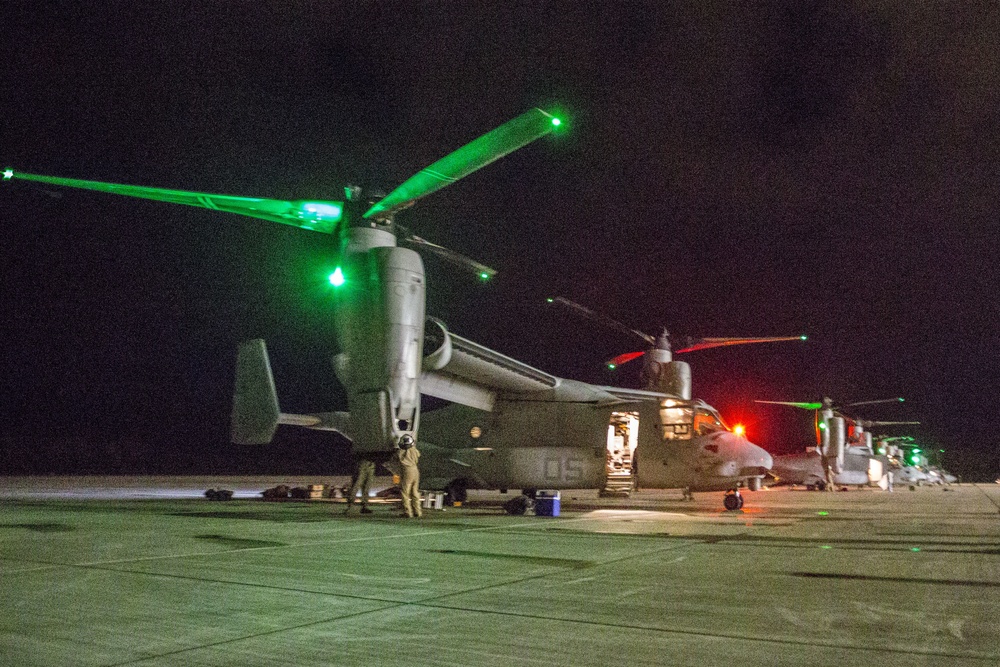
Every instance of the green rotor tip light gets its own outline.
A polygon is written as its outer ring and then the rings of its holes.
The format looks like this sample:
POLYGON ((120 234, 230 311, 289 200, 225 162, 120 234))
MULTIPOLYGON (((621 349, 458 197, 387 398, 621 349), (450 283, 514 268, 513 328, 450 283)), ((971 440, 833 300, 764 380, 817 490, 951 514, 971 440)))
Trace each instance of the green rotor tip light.
POLYGON ((339 287, 345 284, 346 280, 343 273, 341 268, 337 267, 333 273, 329 276, 329 280, 331 284, 335 287, 339 287))
POLYGON ((3 180, 11 180, 13 177, 14 173, 13 169, 8 168, 4 170, 3 175, 3 180))

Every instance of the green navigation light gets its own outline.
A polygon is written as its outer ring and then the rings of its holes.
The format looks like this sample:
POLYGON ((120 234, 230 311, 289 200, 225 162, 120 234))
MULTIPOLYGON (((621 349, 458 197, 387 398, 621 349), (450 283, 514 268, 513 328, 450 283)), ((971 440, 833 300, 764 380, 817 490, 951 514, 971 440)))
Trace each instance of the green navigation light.
POLYGON ((922 452, 922 449, 918 448, 914 448, 913 451, 914 454, 918 454, 922 452))
POLYGON ((817 514, 821 516, 825 516, 829 515, 829 512, 825 511, 819 511, 817 514))
POLYGON ((552 298, 548 298, 546 299, 547 303, 553 303, 554 301, 554 299, 552 298))
POLYGON ((818 429, 825 430, 826 428, 826 423, 824 422, 820 422, 818 427, 820 428, 818 429))
POLYGON ((910 551, 911 550, 913 552, 917 552, 921 551, 921 548, 917 547, 911 547, 910 551))
POLYGON ((832 549, 833 547, 829 545, 823 545, 819 548, 824 549, 832 549))
POLYGON ((479 279, 484 282, 489 280, 490 278, 490 274, 486 272, 481 272, 479 275, 479 279))
POLYGON ((13 178, 14 170, 9 168, 4 170, 3 175, 3 180, 10 180, 13 178))
POLYGON ((329 280, 331 284, 335 287, 339 287, 345 284, 346 280, 341 268, 337 267, 333 273, 329 276, 329 280))
POLYGON ((559 118, 555 117, 554 116, 551 120, 551 124, 556 127, 560 126, 562 122, 559 118))
POLYGON ((609 370, 615 370, 617 367, 617 365, 613 363, 608 363, 607 366, 609 370))
POLYGON ((800 338, 800 340, 804 341, 808 340, 808 339, 806 335, 801 335, 800 338))

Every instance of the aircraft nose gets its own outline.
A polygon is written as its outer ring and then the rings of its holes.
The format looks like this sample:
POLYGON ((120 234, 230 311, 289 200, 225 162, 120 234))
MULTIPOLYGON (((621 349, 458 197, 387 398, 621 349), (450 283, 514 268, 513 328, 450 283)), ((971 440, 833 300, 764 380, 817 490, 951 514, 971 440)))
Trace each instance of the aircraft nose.
POLYGON ((750 451, 747 452, 747 466, 756 466, 769 469, 773 466, 773 458, 766 450, 752 443, 747 442, 750 451))
POLYGON ((762 475, 773 466, 773 459, 767 451, 743 438, 730 435, 726 440, 728 456, 726 461, 722 465, 719 472, 722 476, 751 475, 762 475))

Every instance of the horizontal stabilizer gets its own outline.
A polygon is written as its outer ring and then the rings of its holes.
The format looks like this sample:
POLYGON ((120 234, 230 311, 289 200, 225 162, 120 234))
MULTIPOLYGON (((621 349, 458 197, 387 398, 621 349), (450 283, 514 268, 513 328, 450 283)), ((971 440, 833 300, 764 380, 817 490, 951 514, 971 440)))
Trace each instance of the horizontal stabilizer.
POLYGON ((238 352, 232 421, 232 442, 236 444, 268 444, 273 438, 279 422, 280 412, 276 391, 265 343, 262 339, 255 339, 241 344, 238 352))
POLYGON ((328 412, 324 413, 301 414, 280 413, 278 424, 297 426, 314 430, 332 431, 339 433, 347 438, 352 440, 350 424, 350 416, 348 412, 328 412))

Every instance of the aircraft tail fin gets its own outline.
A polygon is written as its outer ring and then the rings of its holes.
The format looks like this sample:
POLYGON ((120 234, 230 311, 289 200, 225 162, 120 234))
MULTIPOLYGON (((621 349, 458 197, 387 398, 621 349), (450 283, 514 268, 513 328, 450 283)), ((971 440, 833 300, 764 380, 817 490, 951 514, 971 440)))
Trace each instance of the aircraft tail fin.
POLYGON ((275 385, 264 340, 254 339, 241 344, 238 352, 231 429, 231 441, 236 444, 268 444, 272 439, 279 423, 280 413, 275 385))

